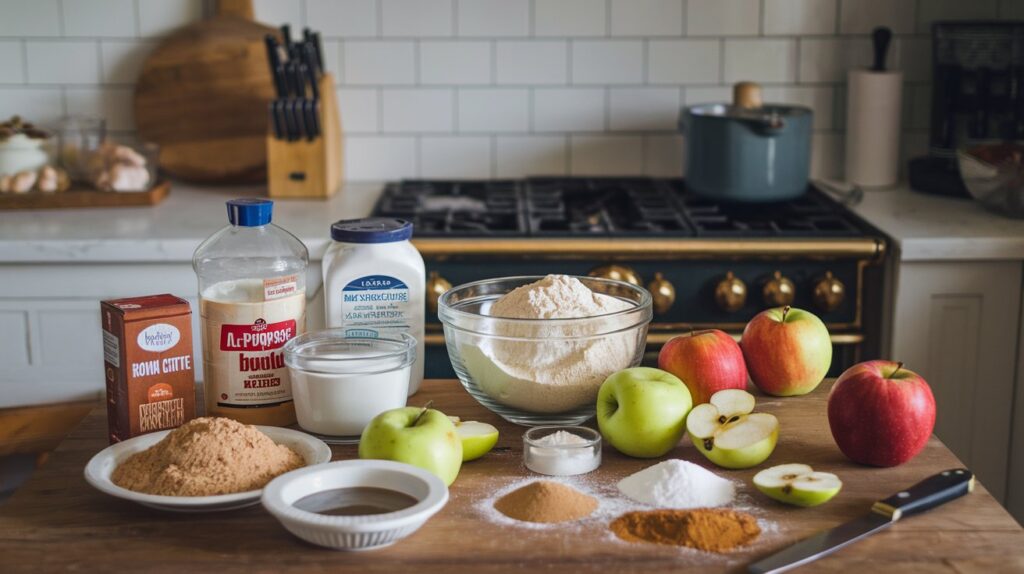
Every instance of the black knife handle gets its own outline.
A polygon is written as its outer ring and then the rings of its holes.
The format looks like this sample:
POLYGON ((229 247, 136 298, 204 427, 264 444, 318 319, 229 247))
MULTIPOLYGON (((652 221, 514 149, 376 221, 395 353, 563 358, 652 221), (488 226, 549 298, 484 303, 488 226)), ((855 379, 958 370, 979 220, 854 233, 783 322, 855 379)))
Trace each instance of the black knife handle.
POLYGON ((969 470, 960 468, 948 470, 927 478, 907 489, 875 503, 872 508, 874 512, 888 516, 894 521, 904 517, 924 512, 972 492, 975 484, 974 474, 969 470))

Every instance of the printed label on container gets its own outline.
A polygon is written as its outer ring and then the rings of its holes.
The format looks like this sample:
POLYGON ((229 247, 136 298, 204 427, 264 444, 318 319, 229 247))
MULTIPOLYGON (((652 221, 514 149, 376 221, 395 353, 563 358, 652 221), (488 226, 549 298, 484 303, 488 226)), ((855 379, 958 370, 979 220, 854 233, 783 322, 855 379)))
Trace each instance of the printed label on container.
POLYGON ((296 275, 291 275, 270 279, 263 280, 264 294, 264 299, 268 301, 296 294, 298 290, 298 283, 296 275))
POLYGON ((409 331, 411 318, 414 314, 411 308, 408 286, 399 279, 384 275, 370 275, 353 280, 342 289, 342 324, 348 337, 378 338, 384 333, 405 332, 409 331))
POLYGON ((116 335, 104 329, 102 332, 103 336, 103 340, 104 358, 105 362, 110 364, 115 368, 120 368, 120 340, 116 335))

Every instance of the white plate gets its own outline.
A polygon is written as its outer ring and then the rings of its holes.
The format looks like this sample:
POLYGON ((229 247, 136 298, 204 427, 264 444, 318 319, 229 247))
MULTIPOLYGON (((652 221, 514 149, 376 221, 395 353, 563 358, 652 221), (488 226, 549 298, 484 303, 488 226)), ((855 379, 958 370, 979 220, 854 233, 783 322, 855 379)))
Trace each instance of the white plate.
MULTIPOLYGON (((171 430, 165 430, 136 437, 110 446, 95 455, 85 467, 84 476, 89 484, 104 493, 153 508, 178 512, 210 512, 234 509, 259 504, 262 489, 230 494, 207 496, 170 496, 146 494, 126 489, 111 482, 110 477, 115 468, 130 456, 147 449, 163 439, 171 430)), ((278 444, 287 446, 305 459, 306 467, 330 461, 332 454, 329 446, 322 441, 303 432, 285 428, 265 426, 255 427, 278 444)))

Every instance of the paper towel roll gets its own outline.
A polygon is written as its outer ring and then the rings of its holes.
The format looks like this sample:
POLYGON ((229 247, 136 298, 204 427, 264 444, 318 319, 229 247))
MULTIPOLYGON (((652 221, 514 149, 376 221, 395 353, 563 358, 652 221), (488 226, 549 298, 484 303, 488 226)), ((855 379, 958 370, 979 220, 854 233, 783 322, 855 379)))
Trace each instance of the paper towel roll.
POLYGON ((897 184, 899 170, 902 94, 902 71, 885 71, 881 72, 859 69, 848 72, 845 162, 845 181, 865 187, 883 187, 897 184))

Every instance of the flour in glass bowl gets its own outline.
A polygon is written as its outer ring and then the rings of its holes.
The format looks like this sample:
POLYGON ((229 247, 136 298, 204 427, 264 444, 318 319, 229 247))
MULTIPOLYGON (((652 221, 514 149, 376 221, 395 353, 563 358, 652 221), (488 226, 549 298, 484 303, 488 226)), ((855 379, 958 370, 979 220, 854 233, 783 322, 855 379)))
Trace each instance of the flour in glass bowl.
MULTIPOLYGON (((477 385, 493 398, 509 406, 539 413, 556 413, 573 409, 596 399, 598 388, 608 375, 633 365, 638 346, 637 338, 645 335, 642 329, 610 333, 628 327, 635 318, 609 317, 605 321, 534 323, 501 323, 494 328, 494 336, 509 338, 479 339, 462 347, 463 361, 477 385), (617 329, 614 322, 621 322, 617 329)), ((515 289, 493 303, 488 312, 490 316, 513 319, 577 319, 611 314, 633 308, 632 303, 610 296, 593 292, 577 278, 564 275, 549 275, 538 281, 515 289)))

